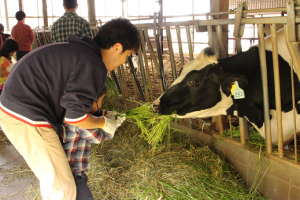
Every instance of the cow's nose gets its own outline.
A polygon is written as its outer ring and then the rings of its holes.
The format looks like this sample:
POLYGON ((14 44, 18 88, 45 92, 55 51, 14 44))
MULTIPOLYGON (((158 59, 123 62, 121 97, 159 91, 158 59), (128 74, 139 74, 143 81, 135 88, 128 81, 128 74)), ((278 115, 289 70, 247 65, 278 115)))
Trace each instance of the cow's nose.
POLYGON ((156 112, 160 111, 159 110, 159 105, 155 105, 154 103, 153 107, 153 111, 156 112))
POLYGON ((157 99, 153 102, 153 110, 154 112, 158 112, 159 110, 160 101, 161 100, 157 99))

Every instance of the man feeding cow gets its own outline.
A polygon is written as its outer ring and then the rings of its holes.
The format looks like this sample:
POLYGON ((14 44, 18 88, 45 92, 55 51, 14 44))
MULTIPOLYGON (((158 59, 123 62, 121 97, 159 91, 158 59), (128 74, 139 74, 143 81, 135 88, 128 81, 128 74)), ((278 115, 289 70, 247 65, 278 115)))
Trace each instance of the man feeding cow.
MULTIPOLYGON (((258 47, 252 47, 247 51, 225 59, 217 59, 214 53, 209 47, 203 50, 196 59, 184 65, 178 77, 159 99, 154 102, 160 114, 169 115, 176 110, 178 118, 207 117, 221 115, 234 115, 246 118, 258 131, 265 138, 265 128, 263 106, 263 99, 262 82, 260 70, 260 63, 258 47), (241 98, 235 98, 231 88, 233 83, 239 86, 241 98)), ((283 133, 283 144, 286 145, 293 139, 294 128, 293 130, 292 97, 290 59, 285 41, 284 33, 284 29, 277 31, 280 81, 281 95, 282 119, 283 133)), ((272 142, 273 146, 278 144, 275 96, 271 39, 269 36, 265 41, 267 65, 269 97, 272 142)), ((300 84, 297 76, 294 72, 295 99, 297 114, 296 120, 300 121, 300 107, 299 103, 300 97, 300 84)), ((298 122, 296 131, 300 131, 300 126, 298 122)))

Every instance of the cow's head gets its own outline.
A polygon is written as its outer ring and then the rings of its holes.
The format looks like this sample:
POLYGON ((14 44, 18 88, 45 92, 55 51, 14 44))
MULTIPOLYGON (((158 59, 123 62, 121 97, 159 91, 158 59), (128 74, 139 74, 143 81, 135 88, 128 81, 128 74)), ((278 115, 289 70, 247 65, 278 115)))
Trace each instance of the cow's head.
POLYGON ((226 72, 220 67, 214 53, 210 48, 206 48, 198 55, 196 59, 184 65, 180 72, 179 76, 169 88, 165 92, 161 97, 154 102, 156 108, 158 108, 158 112, 164 115, 169 115, 175 111, 179 118, 204 117, 226 114, 226 110, 232 106, 233 102, 231 95, 232 82, 238 81, 240 86, 245 84, 247 80, 244 76, 238 75, 226 72))

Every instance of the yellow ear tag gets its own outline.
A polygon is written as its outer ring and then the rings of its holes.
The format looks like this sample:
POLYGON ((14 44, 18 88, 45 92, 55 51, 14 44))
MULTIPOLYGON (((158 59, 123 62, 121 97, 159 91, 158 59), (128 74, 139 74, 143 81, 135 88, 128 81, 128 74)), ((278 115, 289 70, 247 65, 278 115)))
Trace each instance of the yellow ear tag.
POLYGON ((232 83, 231 94, 234 95, 234 90, 235 92, 236 86, 234 82, 232 83))
POLYGON ((241 99, 245 98, 245 94, 243 89, 240 88, 237 81, 235 81, 236 89, 234 91, 234 99, 241 99))

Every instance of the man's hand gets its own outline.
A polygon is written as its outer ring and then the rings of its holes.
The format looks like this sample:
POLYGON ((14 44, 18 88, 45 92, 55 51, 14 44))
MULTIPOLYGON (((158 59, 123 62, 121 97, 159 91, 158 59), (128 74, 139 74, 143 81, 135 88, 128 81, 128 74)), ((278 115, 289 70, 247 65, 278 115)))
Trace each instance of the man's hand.
POLYGON ((108 133, 113 137, 116 130, 118 128, 117 123, 115 120, 112 120, 106 117, 102 117, 106 120, 105 121, 104 127, 102 127, 103 130, 108 133))
POLYGON ((116 121, 118 127, 122 125, 121 124, 126 120, 126 115, 127 114, 123 113, 122 114, 115 111, 107 111, 106 117, 112 120, 116 121))
POLYGON ((118 114, 120 115, 116 116, 116 120, 118 127, 122 125, 121 124, 126 120, 126 114, 124 113, 122 114, 118 114))

